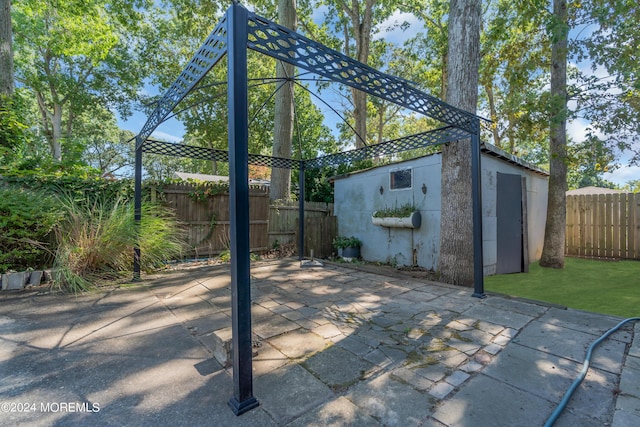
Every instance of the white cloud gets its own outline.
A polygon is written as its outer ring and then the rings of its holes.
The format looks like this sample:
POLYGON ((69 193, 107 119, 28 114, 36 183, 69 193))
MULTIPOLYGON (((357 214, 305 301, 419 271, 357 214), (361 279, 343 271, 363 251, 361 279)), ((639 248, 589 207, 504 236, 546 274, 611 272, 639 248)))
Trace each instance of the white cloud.
POLYGON ((424 31, 424 27, 418 18, 414 14, 403 12, 396 10, 393 14, 378 26, 379 30, 373 37, 375 40, 384 39, 398 45, 403 45, 405 41, 415 36, 419 32, 424 31), (405 30, 399 27, 405 22, 410 25, 405 30))
POLYGON ((174 142, 181 142, 183 138, 173 135, 172 134, 160 131, 155 131, 151 134, 152 138, 156 138, 163 141, 174 142))
POLYGON ((640 179, 640 166, 625 166, 614 171, 603 175, 603 178, 614 183, 622 185, 632 180, 636 180, 640 179))
POLYGON ((567 134, 573 142, 579 142, 583 141, 586 137, 586 130, 588 126, 588 122, 583 119, 576 119, 571 121, 567 121, 567 134))

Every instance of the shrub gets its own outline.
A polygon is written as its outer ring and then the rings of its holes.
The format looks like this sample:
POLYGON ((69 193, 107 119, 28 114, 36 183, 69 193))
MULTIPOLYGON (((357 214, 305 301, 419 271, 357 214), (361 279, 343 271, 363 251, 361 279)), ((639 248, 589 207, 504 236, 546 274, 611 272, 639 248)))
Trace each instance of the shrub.
POLYGON ((61 215, 61 211, 57 206, 54 198, 42 192, 25 190, 17 187, 8 187, 0 188, 0 249, 0 274, 10 270, 23 270, 29 268, 43 267, 51 261, 50 252, 47 248, 51 231, 61 215))
POLYGON ((353 236, 349 237, 343 236, 338 236, 333 240, 333 244, 336 249, 342 249, 350 247, 356 248, 361 247, 362 243, 359 239, 353 236))
POLYGON ((391 208, 391 207, 376 211, 373 213, 373 217, 379 218, 390 217, 400 217, 398 218, 410 217, 413 212, 417 210, 416 206, 410 203, 405 204, 399 207, 391 208))
MULTIPOLYGON (((64 202, 65 217, 56 228, 57 250, 55 256, 55 265, 58 269, 58 280, 60 285, 70 291, 77 292, 91 288, 90 279, 96 276, 103 276, 132 270, 133 250, 136 243, 137 232, 133 218, 133 203, 126 203, 119 199, 112 202, 103 200, 91 202, 67 198, 64 202)), ((141 267, 148 272, 160 266, 165 262, 179 256, 184 248, 183 232, 172 213, 167 209, 155 204, 145 203, 142 209, 142 218, 140 230, 141 267)))

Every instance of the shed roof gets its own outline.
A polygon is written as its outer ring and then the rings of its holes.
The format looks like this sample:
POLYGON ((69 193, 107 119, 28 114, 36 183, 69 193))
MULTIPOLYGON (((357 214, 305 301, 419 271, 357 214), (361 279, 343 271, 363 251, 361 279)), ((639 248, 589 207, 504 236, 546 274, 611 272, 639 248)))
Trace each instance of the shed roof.
MULTIPOLYGON (((508 153, 491 144, 482 142, 481 149, 482 153, 495 157, 522 168, 544 176, 549 176, 549 172, 533 164, 523 160, 516 156, 508 153)), ((361 173, 378 168, 392 165, 396 165, 422 158, 426 158, 440 153, 441 152, 436 153, 414 158, 385 164, 340 175, 330 178, 330 180, 342 179, 355 174, 361 173)))
POLYGON ((593 186, 589 186, 581 188, 570 190, 565 193, 568 195, 584 195, 605 194, 624 193, 624 190, 613 189, 593 186))
MULTIPOLYGON (((174 177, 180 179, 187 181, 190 180, 204 182, 222 182, 226 183, 229 182, 229 176, 213 175, 193 173, 179 172, 174 172, 174 177)), ((271 181, 260 179, 254 179, 250 178, 249 183, 253 185, 269 186, 271 181)))

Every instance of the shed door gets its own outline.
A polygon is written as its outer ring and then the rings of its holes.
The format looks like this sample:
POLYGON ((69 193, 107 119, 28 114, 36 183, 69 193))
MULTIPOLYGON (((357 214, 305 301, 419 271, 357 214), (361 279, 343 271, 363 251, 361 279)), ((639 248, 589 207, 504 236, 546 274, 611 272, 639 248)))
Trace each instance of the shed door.
POLYGON ((523 271, 523 256, 522 211, 522 179, 521 175, 507 174, 497 172, 497 179, 497 257, 496 274, 503 274, 523 271))

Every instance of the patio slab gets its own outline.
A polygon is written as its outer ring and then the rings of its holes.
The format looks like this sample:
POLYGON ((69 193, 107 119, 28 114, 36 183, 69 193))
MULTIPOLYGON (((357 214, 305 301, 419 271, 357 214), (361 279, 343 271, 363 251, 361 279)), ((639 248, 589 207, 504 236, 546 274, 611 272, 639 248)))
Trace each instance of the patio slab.
MULTIPOLYGON (((230 280, 227 266, 183 270, 147 277, 140 285, 73 297, 29 291, 3 291, 0 302, 0 419, 10 425, 124 425, 135 419, 137 425, 155 425, 296 426, 396 426, 543 425, 581 368, 587 345, 622 319, 492 295, 483 300, 471 297, 471 290, 408 277, 388 269, 360 271, 331 263, 322 268, 303 268, 293 259, 252 264, 252 324, 254 336, 253 386, 261 406, 241 416, 234 416, 227 403, 233 392, 232 369, 216 360, 230 358, 230 280)), ((640 327, 629 324, 596 349, 591 369, 555 425, 610 425, 616 427, 631 425, 640 418, 640 327)))

